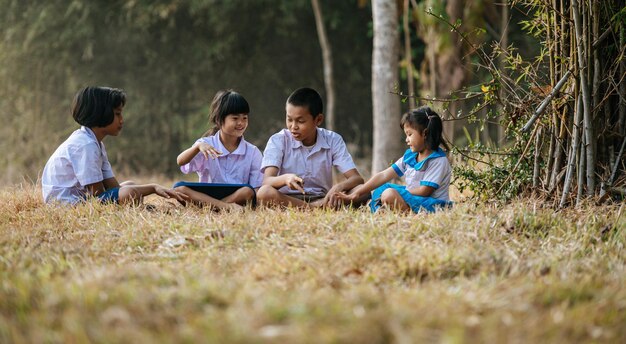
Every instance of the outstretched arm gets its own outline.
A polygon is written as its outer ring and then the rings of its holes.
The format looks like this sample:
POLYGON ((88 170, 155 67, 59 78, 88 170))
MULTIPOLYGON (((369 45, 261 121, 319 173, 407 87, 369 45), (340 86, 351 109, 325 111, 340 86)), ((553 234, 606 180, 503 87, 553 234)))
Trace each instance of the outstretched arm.
MULTIPOLYGON (((166 188, 157 184, 150 184, 138 185, 132 184, 134 185, 125 185, 119 186, 118 200, 120 204, 131 203, 136 203, 141 201, 143 197, 152 194, 156 194, 159 196, 166 198, 173 198, 181 202, 189 200, 187 196, 172 189, 166 188)), ((86 186, 87 192, 90 195, 96 197, 106 191, 105 186, 105 181, 108 185, 113 182, 109 179, 92 184, 86 186)))
POLYGON ((363 184, 355 187, 352 191, 347 194, 344 193, 339 197, 347 201, 355 201, 370 193, 373 190, 387 182, 398 176, 395 170, 391 167, 390 167, 376 174, 363 184))

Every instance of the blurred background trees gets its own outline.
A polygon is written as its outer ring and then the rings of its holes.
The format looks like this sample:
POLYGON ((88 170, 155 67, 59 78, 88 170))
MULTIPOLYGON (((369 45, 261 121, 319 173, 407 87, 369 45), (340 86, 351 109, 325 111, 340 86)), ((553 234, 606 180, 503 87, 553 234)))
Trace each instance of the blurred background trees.
MULTIPOLYGON (((0 129, 2 154, 0 169, 4 183, 19 181, 23 176, 35 180, 49 155, 77 127, 68 112, 75 91, 86 85, 106 85, 125 89, 128 95, 124 131, 118 138, 106 140, 111 161, 118 173, 140 174, 151 173, 180 176, 175 161, 176 155, 207 130, 208 104, 218 89, 233 88, 242 93, 251 104, 251 123, 245 138, 263 148, 268 137, 284 125, 284 106, 287 95, 300 86, 314 86, 326 99, 320 48, 310 0, 278 1, 261 0, 205 1, 141 1, 121 0, 40 2, 34 1, 0 0, 0 33, 0 115, 4 123, 0 129)), ((351 1, 320 1, 323 8, 325 28, 333 49, 336 92, 336 126, 357 155, 368 155, 371 138, 371 103, 370 99, 371 45, 370 8, 351 1)))

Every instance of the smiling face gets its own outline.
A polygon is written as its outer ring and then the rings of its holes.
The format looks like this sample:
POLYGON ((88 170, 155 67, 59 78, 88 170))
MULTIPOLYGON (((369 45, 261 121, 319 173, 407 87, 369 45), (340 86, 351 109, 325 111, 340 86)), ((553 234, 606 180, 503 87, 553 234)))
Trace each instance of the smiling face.
POLYGON ((226 116, 223 122, 220 127, 221 132, 225 135, 237 137, 242 137, 248 125, 248 113, 241 113, 239 114, 230 114, 226 116))
POLYGON ((110 124, 104 127, 102 131, 104 135, 118 136, 121 131, 123 127, 123 122, 124 122, 122 113, 124 105, 121 105, 113 110, 114 113, 113 120, 110 124))
POLYGON ((315 117, 312 116, 308 108, 303 106, 297 106, 287 103, 286 108, 286 126, 296 140, 301 141, 303 145, 308 146, 314 145, 316 141, 317 127, 323 122, 323 115, 319 114, 315 117))
POLYGON ((412 152, 416 152, 420 153, 426 149, 426 145, 425 141, 426 137, 426 129, 418 130, 412 127, 407 123, 405 123, 403 128, 406 136, 405 142, 410 148, 412 152))

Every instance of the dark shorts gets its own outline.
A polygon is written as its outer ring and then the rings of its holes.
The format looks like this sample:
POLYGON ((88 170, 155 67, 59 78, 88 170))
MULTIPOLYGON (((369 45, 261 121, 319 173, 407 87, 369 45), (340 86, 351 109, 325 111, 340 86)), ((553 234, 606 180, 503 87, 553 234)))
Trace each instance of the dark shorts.
POLYGON ((303 201, 308 203, 313 202, 317 200, 322 199, 326 196, 325 195, 321 195, 303 194, 286 194, 284 195, 289 196, 303 201))
MULTIPOLYGON (((242 187, 247 187, 255 191, 251 185, 247 184, 233 184, 211 183, 185 182, 181 181, 174 184, 173 188, 185 186, 195 191, 203 193, 213 198, 220 200, 232 194, 242 187)), ((252 200, 253 205, 257 204, 256 203, 256 195, 252 200)))
POLYGON ((115 187, 117 188, 112 188, 107 190, 101 194, 97 196, 101 203, 119 203, 119 187, 115 187))

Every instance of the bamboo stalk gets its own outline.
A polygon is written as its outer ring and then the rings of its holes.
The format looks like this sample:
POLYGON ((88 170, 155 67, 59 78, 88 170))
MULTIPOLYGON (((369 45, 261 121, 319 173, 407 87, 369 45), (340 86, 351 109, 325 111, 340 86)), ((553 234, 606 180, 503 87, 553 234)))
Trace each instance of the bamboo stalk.
MULTIPOLYGON (((619 127, 618 125, 620 135, 625 136, 626 108, 626 80, 621 79, 619 86, 619 92, 622 96, 618 97, 619 107, 619 127)), ((622 52, 626 49, 626 29, 622 23, 619 35, 619 45, 622 52)), ((626 75, 626 59, 622 58, 622 60, 619 66, 619 75, 626 75)))
MULTIPOLYGON (((572 143, 570 147, 570 154, 568 154, 568 161, 566 171, 566 176, 560 202, 559 207, 564 207, 567 202, 567 198, 569 194, 574 174, 577 152, 579 148, 578 147, 580 143, 580 125, 582 114, 582 104, 580 95, 578 95, 576 102, 577 104, 575 112, 574 122, 572 128, 572 143)), ((579 185, 581 182, 579 179, 579 185)))
POLYGON ((586 41, 583 32, 583 23, 581 23, 581 13, 578 0, 572 0, 572 6, 573 16, 576 36, 579 73, 583 102, 583 113, 584 133, 586 141, 585 149, 586 151, 586 178, 587 194, 592 195, 595 190, 595 154, 592 143, 594 139, 593 134, 593 126, 591 110, 591 102, 587 74, 587 61, 588 51, 586 48, 586 41))
POLYGON ((539 179, 541 156, 542 128, 539 128, 537 134, 535 138, 535 150, 533 168, 533 189, 537 189, 539 186, 540 177, 539 179))
POLYGON ((564 85, 571 74, 571 70, 568 70, 565 74, 552 90, 548 96, 544 99, 536 110, 533 116, 524 126, 522 129, 523 132, 527 132, 531 128, 533 124, 545 110, 547 106, 564 85))

